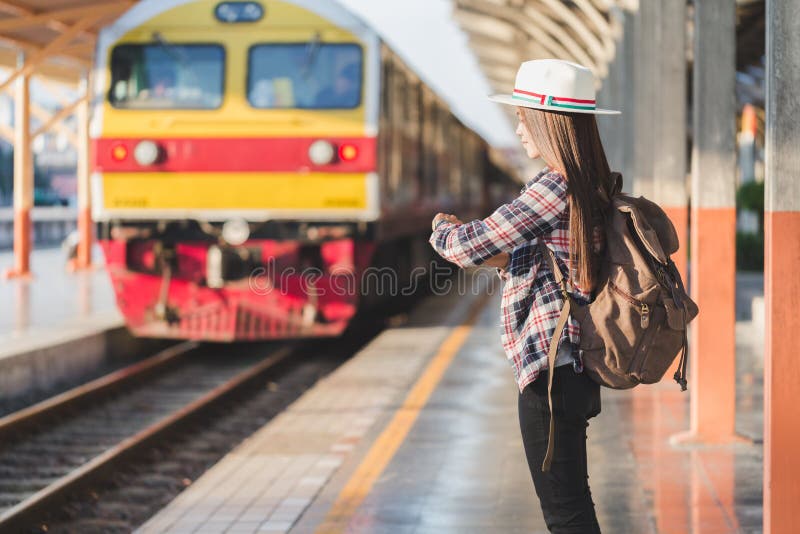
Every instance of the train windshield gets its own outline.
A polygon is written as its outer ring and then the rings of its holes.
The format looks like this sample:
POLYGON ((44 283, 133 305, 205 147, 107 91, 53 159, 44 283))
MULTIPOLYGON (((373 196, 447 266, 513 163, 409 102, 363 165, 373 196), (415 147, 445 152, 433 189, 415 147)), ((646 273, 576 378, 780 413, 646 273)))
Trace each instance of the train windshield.
POLYGON ((259 44, 252 47, 249 54, 248 99, 252 106, 262 109, 290 108, 301 109, 351 109, 360 106, 362 88, 363 54, 361 46, 357 44, 334 44, 313 41, 306 43, 259 44))
POLYGON ((223 89, 225 56, 224 49, 220 45, 172 44, 161 39, 156 44, 136 45, 120 45, 113 50, 111 61, 112 80, 109 101, 114 107, 133 109, 214 109, 221 106, 223 98, 223 89))

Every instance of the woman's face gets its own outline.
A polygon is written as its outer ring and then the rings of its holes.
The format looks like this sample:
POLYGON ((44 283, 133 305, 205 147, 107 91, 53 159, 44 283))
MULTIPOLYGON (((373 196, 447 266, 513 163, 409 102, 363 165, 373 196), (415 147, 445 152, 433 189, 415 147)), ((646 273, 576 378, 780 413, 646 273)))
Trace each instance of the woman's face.
POLYGON ((522 113, 518 107, 516 113, 518 120, 518 124, 516 129, 516 133, 520 138, 523 146, 529 158, 535 159, 540 157, 540 152, 534 143, 528 129, 525 125, 522 117, 522 113))

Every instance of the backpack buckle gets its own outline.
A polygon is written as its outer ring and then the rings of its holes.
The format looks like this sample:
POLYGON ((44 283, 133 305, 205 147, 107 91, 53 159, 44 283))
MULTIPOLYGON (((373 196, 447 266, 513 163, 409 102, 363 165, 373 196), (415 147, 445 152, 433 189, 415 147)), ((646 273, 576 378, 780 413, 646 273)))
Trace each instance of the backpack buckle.
POLYGON ((575 373, 583 373, 583 355, 584 351, 580 348, 577 352, 577 358, 573 353, 573 369, 575 373))

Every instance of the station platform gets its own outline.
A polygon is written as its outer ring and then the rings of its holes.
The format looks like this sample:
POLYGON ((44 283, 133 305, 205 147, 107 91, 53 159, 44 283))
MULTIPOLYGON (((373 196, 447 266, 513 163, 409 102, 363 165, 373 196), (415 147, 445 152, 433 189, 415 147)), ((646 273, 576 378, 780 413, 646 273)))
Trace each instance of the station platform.
MULTIPOLYGON (((95 244, 93 251, 94 266, 89 270, 71 273, 65 270, 66 258, 60 247, 36 249, 32 251, 30 262, 32 274, 30 278, 0 279, 0 299, 4 304, 0 309, 0 354, 16 353, 34 346, 52 343, 67 336, 71 337, 101 328, 121 325, 123 321, 116 309, 113 290, 108 275, 103 268, 103 258, 101 248, 95 244)), ((13 266, 13 252, 3 250, 0 254, 0 273, 13 266)))
MULTIPOLYGON (((125 362, 143 348, 155 344, 132 339, 128 334, 121 315, 116 308, 114 292, 108 275, 103 268, 103 254, 96 244, 93 251, 94 265, 89 270, 67 273, 65 255, 59 247, 33 249, 30 260, 31 277, 0 279, 0 404, 0 415, 38 401, 64 388, 94 377, 119 365, 116 361, 125 362)), ((10 250, 0 252, 0 273, 13 266, 13 254, 10 250)))
MULTIPOLYGON (((385 330, 348 361, 223 458, 137 531, 143 533, 322 533, 345 532, 407 534, 460 533, 547 533, 526 462, 517 420, 517 387, 499 341, 500 281, 483 268, 470 274, 483 273, 481 289, 429 297, 409 315, 407 322, 385 330)), ((750 437, 752 442, 716 447, 671 447, 668 436, 688 428, 688 394, 671 381, 626 391, 602 390, 602 414, 590 420, 588 432, 589 480, 601 528, 608 533, 695 533, 760 532, 762 522, 761 353, 745 342, 753 337, 748 322, 740 321, 737 407, 739 432, 750 437)))

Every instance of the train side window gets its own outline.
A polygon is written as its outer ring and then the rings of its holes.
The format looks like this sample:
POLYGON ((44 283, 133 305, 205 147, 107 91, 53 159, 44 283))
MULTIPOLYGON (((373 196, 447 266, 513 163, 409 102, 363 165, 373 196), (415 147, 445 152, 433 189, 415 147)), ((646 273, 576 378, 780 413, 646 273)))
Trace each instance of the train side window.
POLYGON ((404 144, 403 133, 404 119, 402 111, 402 99, 406 92, 406 76, 402 69, 395 68, 393 79, 393 97, 390 103, 392 110, 393 121, 391 126, 392 134, 392 144, 391 148, 392 160, 391 174, 392 182, 392 188, 400 198, 401 202, 405 203, 407 197, 408 191, 403 189, 402 185, 403 169, 407 164, 404 155, 404 144))
POLYGON ((418 201, 422 201, 424 194, 424 183, 423 179, 424 165, 424 139, 423 135, 424 127, 424 118, 425 112, 424 108, 423 87, 419 80, 415 80, 414 86, 409 96, 412 100, 411 105, 413 119, 412 122, 413 131, 410 146, 413 147, 413 159, 410 171, 409 181, 414 184, 414 190, 412 198, 418 201))
POLYGON ((252 46, 249 51, 247 97, 253 107, 261 109, 353 109, 359 107, 362 99, 363 53, 362 47, 355 43, 321 43, 314 41, 305 43, 266 43, 252 46))
POLYGON ((392 65, 390 61, 386 60, 383 65, 382 71, 381 92, 381 113, 383 118, 386 122, 386 124, 390 124, 391 118, 391 110, 390 103, 392 99, 392 89, 391 85, 392 65))
POLYGON ((175 44, 166 42, 163 38, 153 44, 127 44, 114 47, 111 57, 111 83, 108 99, 113 107, 125 109, 217 109, 223 104, 225 52, 220 44, 175 44))
POLYGON ((461 148, 460 144, 461 130, 461 123, 452 115, 449 122, 449 133, 447 134, 448 152, 450 159, 449 188, 449 193, 455 202, 460 202, 462 192, 462 184, 461 182, 463 174, 461 148))
POLYGON ((429 124, 428 137, 428 142, 429 156, 428 160, 427 185, 429 193, 431 199, 436 199, 439 192, 438 184, 439 178, 438 174, 439 158, 438 134, 441 117, 441 109, 438 105, 435 96, 432 95, 430 100, 431 120, 429 124))
POLYGON ((381 182, 386 193, 385 198, 393 200, 394 193, 391 189, 391 167, 390 163, 391 145, 391 139, 392 135, 391 130, 392 119, 390 102, 392 98, 391 75, 392 77, 392 65, 390 59, 385 59, 382 68, 381 93, 381 120, 379 137, 380 149, 380 162, 381 182))

